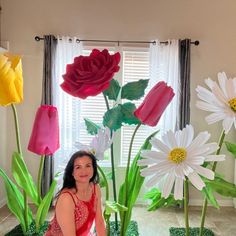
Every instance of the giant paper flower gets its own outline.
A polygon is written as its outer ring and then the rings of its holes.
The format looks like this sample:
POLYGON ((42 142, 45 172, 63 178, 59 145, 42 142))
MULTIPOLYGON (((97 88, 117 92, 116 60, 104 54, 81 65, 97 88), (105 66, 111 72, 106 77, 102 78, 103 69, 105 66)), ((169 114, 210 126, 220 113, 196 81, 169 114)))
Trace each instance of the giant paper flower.
POLYGON ((7 105, 14 103, 18 103, 22 102, 23 98, 23 87, 22 68, 21 59, 19 56, 15 55, 11 55, 7 53, 3 54, 0 54, 0 105, 6 106, 7 105))
POLYGON ((112 138, 111 136, 111 132, 109 128, 107 126, 105 129, 101 128, 99 129, 97 134, 92 140, 89 145, 85 144, 83 144, 80 142, 76 142, 75 145, 78 149, 83 150, 85 150, 91 152, 95 155, 98 160, 103 160, 104 158, 104 153, 111 145, 113 141, 114 136, 114 132, 112 135, 112 138))
POLYGON ((152 186, 159 182, 163 177, 166 178, 162 192, 162 196, 166 198, 169 196, 174 185, 174 199, 183 199, 183 182, 187 176, 190 181, 197 189, 201 190, 205 185, 200 175, 211 180, 214 179, 214 172, 202 166, 205 161, 220 161, 224 160, 225 155, 214 155, 210 154, 218 149, 218 145, 215 143, 205 143, 210 139, 210 135, 207 131, 199 133, 194 139, 194 128, 189 124, 187 127, 176 132, 168 131, 162 138, 163 142, 155 138, 150 141, 154 148, 158 150, 143 150, 141 155, 145 159, 139 160, 138 165, 144 166, 149 165, 141 170, 141 176, 152 176, 147 182, 147 186, 152 186))
POLYGON ((172 88, 168 86, 167 85, 164 81, 160 81, 162 82, 157 83, 149 92, 140 106, 135 110, 134 115, 143 123, 150 126, 156 126, 161 117, 162 114, 165 110, 168 105, 171 101, 175 94, 174 93, 172 88))
POLYGON ((110 55, 107 49, 100 51, 94 48, 92 52, 89 56, 84 56, 74 57, 74 64, 68 64, 66 69, 66 73, 63 77, 64 81, 61 85, 61 88, 70 95, 84 99, 90 96, 95 96, 108 88, 113 77, 114 73, 119 71, 120 53, 115 53, 114 55, 110 55))
POLYGON ((218 79, 219 85, 214 81, 209 78, 205 80, 206 85, 208 86, 210 90, 200 86, 199 85, 196 89, 198 96, 202 101, 197 101, 197 107, 203 110, 208 111, 213 113, 206 117, 207 124, 212 124, 221 120, 223 120, 223 128, 225 131, 225 133, 228 133, 233 124, 236 129, 236 78, 231 79, 231 78, 228 79, 224 71, 223 73, 218 73, 218 79))
POLYGON ((43 105, 41 106, 40 106, 36 114, 36 115, 31 135, 30 140, 28 146, 28 150, 29 150, 39 155, 51 155, 60 147, 59 140, 59 125, 57 108, 53 106, 49 105, 43 105))

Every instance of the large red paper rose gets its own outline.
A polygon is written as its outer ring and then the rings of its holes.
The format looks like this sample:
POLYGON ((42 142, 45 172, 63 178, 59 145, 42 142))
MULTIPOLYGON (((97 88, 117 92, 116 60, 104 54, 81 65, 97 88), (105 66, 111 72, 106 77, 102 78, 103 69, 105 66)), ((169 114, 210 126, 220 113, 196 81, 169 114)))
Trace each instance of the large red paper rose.
POLYGON ((120 53, 115 53, 114 55, 110 55, 107 49, 101 51, 94 49, 89 56, 84 56, 74 57, 74 64, 68 64, 66 68, 66 73, 63 77, 64 81, 61 85, 61 88, 70 95, 84 99, 90 96, 95 96, 108 88, 113 77, 115 72, 118 72, 120 67, 118 65, 120 61, 120 53))

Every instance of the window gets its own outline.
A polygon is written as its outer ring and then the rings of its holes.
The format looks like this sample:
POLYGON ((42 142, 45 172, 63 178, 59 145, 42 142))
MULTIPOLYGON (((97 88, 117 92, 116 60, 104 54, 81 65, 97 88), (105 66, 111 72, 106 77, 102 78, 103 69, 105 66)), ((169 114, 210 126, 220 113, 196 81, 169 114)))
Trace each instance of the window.
MULTIPOLYGON (((61 90, 59 85, 62 81, 62 76, 65 72, 66 64, 72 63, 74 57, 82 54, 88 56, 93 48, 97 48, 101 50, 107 48, 112 53, 119 51, 121 55, 120 71, 114 75, 121 85, 140 79, 147 79, 151 78, 152 87, 159 80, 167 81, 169 85, 174 85, 170 79, 176 81, 173 83, 177 84, 178 78, 178 45, 173 43, 169 44, 169 48, 160 44, 153 46, 156 51, 143 47, 116 47, 112 45, 103 45, 99 47, 95 45, 83 47, 78 43, 74 42, 73 46, 67 41, 63 47, 61 39, 57 46, 62 48, 57 52, 57 57, 55 83, 56 87, 54 89, 56 99, 54 103, 58 108, 60 117, 61 137, 61 148, 56 154, 55 163, 56 173, 60 168, 60 164, 64 170, 64 166, 70 156, 76 149, 74 145, 76 141, 86 144, 89 144, 93 136, 88 134, 85 125, 84 118, 88 118, 94 122, 101 124, 103 116, 106 110, 104 99, 102 94, 95 97, 89 97, 84 100, 72 97, 61 90), (170 47, 175 47, 174 51, 170 47), (158 59, 154 60, 153 57, 158 59), (58 79, 60 80, 58 84, 58 79)), ((115 162, 116 166, 126 166, 130 140, 134 130, 135 126, 123 126, 121 130, 117 131, 114 143, 115 162)), ((175 124, 173 120, 175 112, 171 111, 171 115, 167 115, 164 122, 160 121, 157 127, 150 128, 146 126, 141 126, 136 135, 134 141, 132 153, 131 157, 134 158, 139 149, 149 134, 155 131, 160 127, 164 128, 164 123, 171 123, 175 124)), ((99 165, 110 166, 109 152, 107 152, 104 161, 100 161, 99 165)), ((142 101, 144 97, 136 101, 132 101, 138 106, 142 101)), ((151 86, 146 89, 145 93, 147 93, 151 86)), ((176 103, 172 102, 174 107, 176 103)), ((119 101, 123 103, 126 101, 119 101)))

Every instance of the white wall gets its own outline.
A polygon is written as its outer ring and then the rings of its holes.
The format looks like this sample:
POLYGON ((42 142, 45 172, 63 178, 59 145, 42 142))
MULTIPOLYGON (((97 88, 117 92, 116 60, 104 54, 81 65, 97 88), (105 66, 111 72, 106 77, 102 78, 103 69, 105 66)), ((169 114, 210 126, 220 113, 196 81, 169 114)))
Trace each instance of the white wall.
MULTIPOLYGON (((26 150, 35 111, 40 103, 42 70, 43 42, 35 42, 33 38, 37 35, 41 36, 45 34, 64 35, 76 36, 83 39, 142 40, 151 40, 155 39, 166 40, 170 38, 188 38, 201 40, 199 47, 192 46, 191 58, 192 62, 191 85, 192 96, 191 101, 191 120, 198 132, 207 129, 212 133, 212 140, 217 141, 220 133, 221 125, 207 126, 204 120, 205 113, 196 109, 195 104, 196 100, 195 87, 199 84, 203 85, 203 79, 209 76, 215 80, 218 71, 225 70, 229 76, 236 76, 235 62, 236 58, 236 29, 233 24, 236 20, 236 0, 228 0, 224 1, 218 0, 180 0, 176 1, 166 0, 122 0, 118 1, 106 0, 49 0, 34 1, 30 0, 2 0, 1 39, 10 41, 10 51, 14 53, 20 53, 23 57, 24 85, 24 101, 19 107, 19 115, 21 128, 22 142, 26 160, 29 164, 32 173, 36 173, 39 160, 26 150)), ((6 133, 1 137, 6 143, 5 136, 7 140, 6 151, 0 149, 1 158, 0 164, 8 162, 10 156, 15 147, 11 112, 8 108, 7 115, 7 130, 3 124, 0 128, 6 133)), ((219 168, 230 182, 234 180, 234 161, 231 157, 219 168)), ((191 199, 194 204, 200 202, 199 193, 191 189, 191 199)), ((232 204, 232 200, 226 200, 225 204, 232 204)), ((0 197, 3 198, 2 189, 0 185, 1 192, 0 197)), ((231 132, 231 138, 235 135, 231 132)))

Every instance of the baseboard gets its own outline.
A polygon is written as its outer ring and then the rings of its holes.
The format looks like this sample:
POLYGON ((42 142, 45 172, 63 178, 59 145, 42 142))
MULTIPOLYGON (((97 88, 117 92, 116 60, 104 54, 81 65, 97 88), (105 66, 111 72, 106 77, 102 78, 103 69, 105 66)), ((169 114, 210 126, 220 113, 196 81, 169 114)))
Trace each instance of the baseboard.
MULTIPOLYGON (((225 200, 218 200, 219 205, 223 207, 227 206, 228 207, 232 207, 233 205, 236 209, 236 199, 229 199, 225 200)), ((191 200, 190 198, 189 205, 190 206, 202 206, 203 202, 203 200, 199 199, 193 199, 191 200)), ((144 199, 138 198, 136 202, 136 205, 145 206, 149 205, 148 204, 148 202, 143 200, 144 199)))
MULTIPOLYGON (((218 204, 223 207, 227 206, 227 207, 231 206, 230 207, 234 206, 233 199, 229 199, 225 200, 218 200, 218 204)), ((190 198, 189 205, 192 206, 202 206, 203 202, 202 200, 198 199, 193 199, 191 200, 190 198)))
POLYGON ((6 198, 4 198, 0 200, 0 208, 7 204, 7 202, 6 198))
POLYGON ((236 198, 233 199, 234 207, 235 209, 236 207, 236 198))

